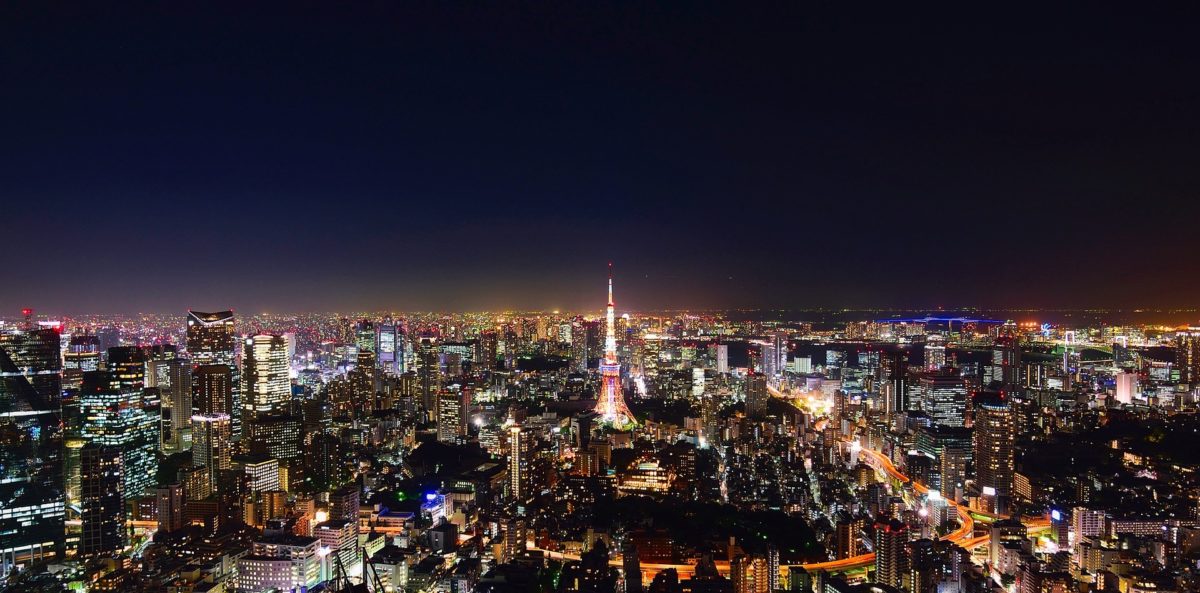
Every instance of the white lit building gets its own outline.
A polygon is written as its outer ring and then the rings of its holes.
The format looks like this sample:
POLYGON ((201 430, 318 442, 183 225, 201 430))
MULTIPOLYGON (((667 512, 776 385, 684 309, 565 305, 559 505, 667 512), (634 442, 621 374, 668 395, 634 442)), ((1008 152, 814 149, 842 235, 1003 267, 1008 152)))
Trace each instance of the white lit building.
POLYGON ((268 538, 254 542, 251 553, 237 560, 237 590, 241 592, 253 592, 277 590, 284 591, 311 589, 322 582, 321 542, 317 538, 290 535, 268 538))

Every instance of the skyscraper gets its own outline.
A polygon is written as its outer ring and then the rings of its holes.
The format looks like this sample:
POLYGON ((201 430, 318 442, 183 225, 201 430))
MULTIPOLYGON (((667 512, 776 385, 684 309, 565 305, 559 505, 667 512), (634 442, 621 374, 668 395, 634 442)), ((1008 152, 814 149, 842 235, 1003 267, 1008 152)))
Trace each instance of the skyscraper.
POLYGON ((498 333, 494 330, 485 330, 480 333, 478 344, 479 346, 479 353, 477 354, 475 364, 481 370, 492 370, 496 368, 496 364, 498 351, 498 333))
POLYGON ((936 460, 936 469, 933 481, 926 486, 947 494, 947 498, 952 497, 956 487, 964 485, 966 478, 966 468, 973 456, 972 429, 964 427, 955 427, 936 424, 920 427, 916 433, 916 449, 936 460))
POLYGON ((107 353, 107 362, 106 369, 110 372, 114 387, 122 391, 139 392, 145 387, 146 363, 147 358, 145 349, 137 346, 117 346, 109 349, 107 353))
POLYGON ((778 370, 776 366, 778 359, 778 354, 775 346, 771 341, 759 343, 759 372, 765 375, 774 376, 778 375, 778 370))
POLYGON ((190 445, 190 418, 192 414, 192 370, 189 360, 177 358, 160 359, 152 358, 146 362, 146 387, 158 389, 161 405, 160 442, 163 450, 169 453, 188 449, 190 445))
POLYGON ((196 364, 233 364, 235 355, 236 339, 234 315, 232 311, 209 313, 189 311, 187 320, 186 335, 187 350, 196 364))
POLYGON ((763 374, 772 377, 779 377, 785 370, 788 347, 787 334, 781 331, 774 331, 761 346, 760 350, 761 354, 760 363, 763 374))
POLYGON ((1128 404, 1132 403, 1133 397, 1138 388, 1138 374, 1130 372, 1122 372, 1115 375, 1115 400, 1121 404, 1128 404))
POLYGON ((79 552, 82 557, 102 556, 118 553, 124 546, 125 518, 124 470, 122 462, 122 452, 119 448, 90 443, 82 448, 80 453, 81 509, 81 519, 82 527, 79 552))
POLYGON ((927 336, 927 341, 924 348, 925 366, 926 370, 931 371, 940 371, 946 364, 946 348, 942 336, 937 334, 927 336))
POLYGON ((393 375, 402 372, 398 364, 397 347, 400 343, 399 327, 389 318, 376 326, 374 349, 376 353, 377 366, 384 374, 393 375))
POLYGON ((260 334, 245 339, 243 355, 244 403, 244 417, 248 422, 260 415, 284 411, 291 399, 291 388, 286 340, 283 336, 260 334))
POLYGON ((224 414, 232 416, 235 412, 233 397, 233 384, 234 380, 231 366, 223 364, 208 364, 192 367, 192 408, 200 414, 224 414))
POLYGON ((61 557, 65 546, 64 527, 65 500, 63 464, 63 440, 61 400, 62 369, 59 334, 51 329, 40 329, 28 322, 23 328, 0 332, 0 434, 6 435, 0 450, 0 514, 4 519, 4 531, 0 539, 0 579, 9 573, 14 563, 23 564, 35 560, 61 557))
POLYGON ((436 394, 441 382, 438 355, 438 341, 436 337, 428 336, 420 338, 417 347, 416 371, 420 387, 421 400, 425 413, 428 417, 436 412, 436 394))
POLYGON ((240 371, 237 361, 237 352, 238 342, 235 327, 234 315, 232 311, 224 311, 212 313, 188 311, 186 330, 187 350, 192 361, 197 367, 209 365, 226 365, 229 371, 229 407, 221 411, 230 415, 233 440, 241 439, 241 420, 242 400, 240 380, 240 371))
POLYGON ((122 386, 122 382, 112 373, 103 370, 84 373, 79 399, 80 411, 83 421, 81 436, 90 443, 114 448, 120 451, 124 478, 124 497, 140 497, 152 485, 158 468, 159 428, 160 416, 156 410, 148 411, 143 407, 141 390, 122 386))
POLYGON ((910 404, 907 399, 908 393, 908 359, 906 350, 885 351, 881 361, 884 372, 885 383, 883 389, 883 393, 885 404, 884 408, 885 413, 894 413, 906 410, 910 404))
POLYGON ((1011 392, 1021 387, 1020 377, 1021 361, 1021 354, 1019 342, 1014 336, 1004 336, 997 339, 993 348, 993 380, 1000 382, 1003 390, 1011 392))
POLYGON ((83 372, 99 370, 101 357, 99 346, 99 339, 94 335, 78 335, 72 337, 67 350, 63 355, 63 389, 79 389, 83 372))
POLYGON ((1200 381, 1200 327, 1188 327, 1177 332, 1175 340, 1176 362, 1179 372, 1180 383, 1190 383, 1200 381))
POLYGON ((215 414, 199 414, 192 417, 192 433, 193 437, 192 458, 194 467, 204 467, 214 488, 220 483, 221 473, 231 468, 231 419, 228 414, 219 413, 215 414))
POLYGON ((746 415, 751 418, 762 418, 767 415, 769 395, 767 388, 767 378, 765 374, 751 374, 746 377, 745 386, 746 415))
POLYGON ((578 373, 586 372, 588 365, 588 345, 587 334, 582 317, 576 317, 572 322, 570 326, 570 363, 572 371, 578 373))
POLYGON ((906 548, 908 540, 908 534, 906 524, 896 519, 881 518, 875 525, 875 581, 881 583, 898 588, 902 586, 907 567, 906 558, 906 548))
POLYGON ((531 495, 530 485, 531 457, 530 435, 524 431, 520 425, 514 424, 509 427, 509 469, 510 494, 515 501, 522 502, 531 495))
POLYGON ((937 424, 960 427, 964 425, 968 393, 967 385, 954 369, 923 374, 918 382, 917 397, 919 408, 928 415, 932 423, 937 424))
POLYGON ((975 401, 975 419, 974 430, 975 446, 974 457, 976 472, 976 483, 984 497, 993 500, 993 511, 1002 513, 1006 511, 1013 484, 1015 427, 1012 410, 1004 394, 986 392, 978 395, 975 401))
POLYGON ((600 365, 601 376, 603 385, 595 410, 602 421, 617 428, 625 428, 636 423, 624 400, 620 378, 620 364, 617 358, 611 268, 611 263, 608 284, 608 301, 606 311, 606 330, 604 358, 600 365))
POLYGON ((467 434, 467 415, 471 401, 470 389, 460 385, 451 385, 439 391, 437 398, 437 437, 440 442, 454 443, 467 434))
POLYGON ((356 326, 356 366, 348 375, 352 393, 352 405, 354 409, 367 411, 375 409, 374 401, 377 388, 379 370, 378 365, 378 354, 376 350, 377 335, 374 324, 367 320, 362 320, 356 326))

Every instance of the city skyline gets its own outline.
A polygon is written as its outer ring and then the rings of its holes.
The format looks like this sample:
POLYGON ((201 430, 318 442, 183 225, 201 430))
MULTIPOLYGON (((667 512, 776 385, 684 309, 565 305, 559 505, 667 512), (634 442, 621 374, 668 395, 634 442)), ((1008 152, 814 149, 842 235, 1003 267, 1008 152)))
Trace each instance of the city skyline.
POLYGON ((1200 390, 1200 328, 1078 319, 1070 325, 944 314, 816 323, 734 319, 719 315, 617 315, 614 277, 609 275, 603 318, 570 314, 363 315, 241 316, 230 310, 43 324, 30 310, 19 324, 0 324, 0 427, 5 484, 0 501, 11 531, 0 550, 0 580, 17 591, 114 590, 161 593, 166 582, 256 593, 323 584, 334 591, 360 582, 373 591, 448 589, 482 592, 613 593, 710 591, 714 593, 933 593, 940 589, 1058 590, 1094 579, 1138 592, 1194 590, 1200 541, 1194 454, 1180 444, 1194 437, 1200 390), (536 587, 507 587, 507 573, 546 580, 536 587), (1135 546, 1166 546, 1157 557, 1139 558, 1135 546), (233 563, 236 571, 196 570, 233 563))
POLYGON ((1193 46, 1200 5, 1057 6, 695 2, 539 3, 420 2, 62 3, 0 2, 0 268, 0 593, 1181 593, 1200 590, 1200 282, 1190 221, 1200 217, 1200 54, 1193 46))

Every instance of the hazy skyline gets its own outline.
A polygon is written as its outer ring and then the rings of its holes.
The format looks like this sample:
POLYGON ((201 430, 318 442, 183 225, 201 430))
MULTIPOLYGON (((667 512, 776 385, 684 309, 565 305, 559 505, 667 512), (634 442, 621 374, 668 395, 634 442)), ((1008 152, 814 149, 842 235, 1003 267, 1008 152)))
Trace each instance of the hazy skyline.
POLYGON ((952 12, 814 5, 540 5, 520 9, 470 4, 78 6, 69 9, 39 3, 10 5, 0 11, 0 74, 6 82, 0 164, 5 279, 0 311, 121 312, 235 308, 242 311, 594 309, 602 306, 606 261, 615 263, 618 304, 629 308, 980 307, 1190 306, 1200 285, 1188 222, 1198 216, 1199 59, 1189 44, 1192 7, 1144 6, 1136 16, 1094 5, 1084 12, 1042 6, 1035 15, 960 5, 952 12))

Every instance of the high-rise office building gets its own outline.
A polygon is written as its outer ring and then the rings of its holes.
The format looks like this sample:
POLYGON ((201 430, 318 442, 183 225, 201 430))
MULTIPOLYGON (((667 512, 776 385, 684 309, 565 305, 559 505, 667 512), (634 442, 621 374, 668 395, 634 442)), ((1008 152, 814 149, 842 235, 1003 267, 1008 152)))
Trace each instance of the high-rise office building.
POLYGON ((498 333, 494 330, 485 330, 481 332, 477 343, 479 352, 477 353, 475 363, 477 368, 481 370, 495 370, 498 352, 498 333))
POLYGON ((1175 338, 1175 360, 1179 375, 1180 383, 1191 383, 1200 381, 1200 327, 1188 327, 1177 332, 1175 338))
POLYGON ((416 370, 420 388, 421 402, 427 417, 432 417, 436 410, 436 395, 441 383, 441 376, 438 355, 438 340, 434 337, 421 337, 417 344, 417 351, 416 370))
POLYGON ((774 377, 779 375, 781 371, 778 366, 778 350, 773 342, 768 341, 759 344, 759 371, 764 375, 774 377))
POLYGON ((63 354, 63 389, 78 389, 81 384, 83 372, 99 370, 101 359, 100 341, 95 335, 78 335, 71 337, 67 350, 63 354))
POLYGON ((154 486, 154 477, 158 469, 159 429, 160 415, 157 410, 148 411, 143 405, 141 389, 123 386, 122 381, 112 373, 104 371, 84 372, 79 399, 80 413, 82 418, 81 437, 91 443, 116 448, 121 453, 124 476, 124 496, 133 498, 144 495, 147 488, 154 486))
POLYGON ((875 541, 874 545, 875 559, 875 581, 889 586, 898 588, 902 587, 907 567, 907 553, 908 533, 906 525, 897 519, 881 518, 875 525, 875 541))
POLYGON ((244 473, 247 479, 249 490, 255 492, 275 491, 281 489, 280 476, 280 467, 279 460, 259 453, 244 461, 243 466, 244 473))
POLYGON ((1004 394, 985 392, 978 395, 975 401, 974 446, 974 458, 976 474, 975 480, 984 497, 991 500, 994 512, 1005 512, 1012 489, 1014 474, 1014 455, 1015 423, 1010 403, 1004 394))
POLYGON ((244 419, 248 422, 260 415, 285 411, 291 399, 291 384, 289 376, 289 361, 287 351, 287 343, 284 336, 262 334, 245 338, 243 356, 243 382, 244 419))
POLYGON ((186 334, 187 351, 196 364, 233 364, 236 353, 237 344, 234 315, 232 311, 226 311, 211 313, 188 311, 186 334))
POLYGON ((59 334, 52 329, 40 329, 30 322, 19 328, 0 331, 0 434, 6 435, 0 450, 0 514, 3 518, 3 533, 0 537, 0 579, 17 564, 26 564, 31 561, 61 557, 65 546, 64 523, 65 508, 62 412, 61 406, 62 372, 59 334))
POLYGON ((107 361, 106 368, 109 372, 115 388, 121 391, 130 392, 140 392, 145 387, 146 365, 147 356, 144 348, 137 346, 120 346, 111 348, 107 352, 107 361))
POLYGON ((656 334, 646 334, 643 338, 643 342, 641 356, 642 375, 652 388, 657 382, 659 375, 659 366, 662 347, 662 338, 656 334))
POLYGON ((571 371, 579 373, 586 372, 587 368, 588 354, 588 350, 587 335, 584 326, 584 321, 582 317, 576 317, 572 322, 570 326, 570 357, 571 371))
POLYGON ((1004 336, 997 339, 993 347, 993 358, 992 362, 993 374, 992 380, 1000 382, 1003 390, 1011 392, 1021 387, 1020 375, 1021 365, 1021 352, 1019 342, 1014 336, 1004 336))
POLYGON ((225 364, 208 364, 194 366, 192 370, 192 409, 199 414, 226 414, 232 417, 235 413, 233 394, 234 375, 230 366, 225 364))
POLYGON ((886 351, 882 356, 881 363, 885 382, 881 391, 884 399, 884 412, 889 414, 905 411, 909 406, 908 395, 909 391, 908 382, 909 369, 908 364, 908 353, 904 350, 886 351))
POLYGON ((158 531, 166 533, 180 529, 184 526, 184 504, 186 499, 183 484, 176 483, 157 487, 156 492, 156 515, 158 526, 158 531))
POLYGON ((192 452, 193 466, 206 468, 209 479, 214 488, 221 483, 221 473, 231 468, 232 424, 229 414, 199 414, 192 417, 192 429, 193 441, 192 452))
POLYGON ((783 374, 786 367, 787 355, 789 346, 786 333, 782 331, 775 331, 770 334, 767 341, 761 348, 761 357, 760 361, 763 373, 770 377, 777 377, 783 374))
POLYGON ((605 347, 606 335, 608 331, 607 325, 602 325, 601 320, 588 320, 583 322, 583 330, 585 338, 585 359, 587 368, 596 368, 600 360, 605 354, 605 347))
POLYGON ((762 418, 766 416, 768 409, 769 393, 767 389, 767 376, 764 374, 751 374, 746 377, 745 382, 745 391, 746 415, 751 418, 762 418))
POLYGON ((968 389, 966 383, 954 368, 950 370, 924 374, 919 379, 916 391, 916 403, 926 414, 932 423, 950 426, 963 426, 967 407, 968 389))
POLYGON ((942 335, 934 334, 927 337, 926 344, 924 348, 925 368, 928 371, 938 372, 947 365, 946 350, 942 335))
POLYGON ((178 358, 159 359, 152 357, 146 364, 146 388, 158 390, 161 403, 160 442, 164 452, 171 453, 185 450, 190 447, 190 418, 193 412, 192 369, 189 360, 178 358))
POLYGON ((398 326, 389 317, 382 323, 376 325, 374 349, 378 368, 386 375, 394 375, 402 371, 397 361, 403 357, 398 358, 397 352, 401 337, 398 326))
MULTIPOLYGON (((224 311, 212 313, 189 311, 186 324, 186 338, 187 350, 192 363, 198 367, 210 365, 226 365, 229 370, 229 406, 220 412, 230 415, 233 440, 240 440, 242 431, 241 422, 242 399, 240 380, 240 370, 237 359, 238 341, 236 333, 234 315, 232 311, 224 311)), ((202 407, 200 413, 205 413, 202 407)))
POLYGON ((943 425, 931 425, 918 428, 916 435, 916 449, 935 460, 934 478, 928 486, 946 494, 948 498, 952 496, 956 488, 964 485, 966 481, 966 469, 973 457, 972 429, 963 427, 955 427, 943 425))
POLYGON ((467 435, 467 416, 471 402, 470 388, 455 384, 446 387, 439 391, 437 398, 437 439, 442 442, 454 443, 467 435))
POLYGON ((79 505, 80 495, 80 450, 87 444, 87 440, 79 436, 72 435, 64 438, 64 472, 66 503, 68 507, 79 505))
POLYGON ((103 355, 108 349, 122 344, 120 328, 109 326, 97 328, 95 334, 99 342, 99 352, 103 355))
POLYGON ((1122 372, 1115 375, 1115 400, 1121 404, 1130 404, 1138 389, 1138 374, 1130 372, 1122 372))
POLYGON ((508 428, 509 448, 508 472, 510 493, 513 499, 518 502, 524 502, 532 493, 530 486, 531 480, 531 436, 519 424, 514 424, 508 428))
POLYGON ((375 325, 367 320, 362 320, 356 326, 356 363, 354 368, 348 375, 352 396, 351 400, 353 409, 368 411, 375 409, 375 395, 377 391, 379 371, 376 347, 377 338, 375 325))
POLYGON ((122 461, 122 452, 119 448, 90 443, 82 448, 80 453, 81 511, 80 515, 82 526, 80 538, 79 554, 84 557, 94 557, 116 554, 124 548, 125 518, 124 469, 122 461))
POLYGON ((254 453, 262 453, 284 462, 297 461, 302 457, 301 442, 302 432, 302 424, 300 418, 285 414, 271 414, 259 416, 249 428, 249 450, 254 453))

